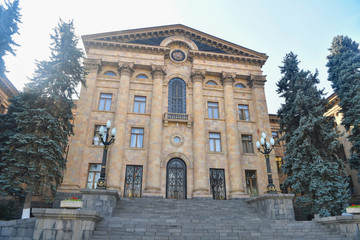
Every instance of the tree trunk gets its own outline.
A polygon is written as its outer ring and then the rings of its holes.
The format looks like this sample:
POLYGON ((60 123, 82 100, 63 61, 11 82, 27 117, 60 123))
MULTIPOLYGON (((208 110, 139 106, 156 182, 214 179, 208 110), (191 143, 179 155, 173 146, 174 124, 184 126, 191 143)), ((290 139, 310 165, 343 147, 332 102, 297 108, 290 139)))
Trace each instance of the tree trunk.
POLYGON ((27 193, 25 198, 24 207, 23 205, 22 219, 30 218, 30 210, 32 197, 32 193, 31 191, 27 193))

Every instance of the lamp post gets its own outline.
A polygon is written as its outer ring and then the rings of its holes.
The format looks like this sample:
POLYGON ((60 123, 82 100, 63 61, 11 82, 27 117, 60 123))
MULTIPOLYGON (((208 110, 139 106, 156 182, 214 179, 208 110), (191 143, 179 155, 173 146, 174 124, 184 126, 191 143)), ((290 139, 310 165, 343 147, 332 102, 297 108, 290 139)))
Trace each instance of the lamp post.
POLYGON ((112 121, 108 120, 106 126, 106 133, 105 130, 105 129, 102 125, 99 130, 100 139, 103 144, 104 148, 103 153, 101 170, 100 177, 98 180, 96 189, 106 189, 106 181, 105 177, 106 173, 106 162, 108 149, 111 144, 115 142, 116 130, 114 127, 111 131, 111 136, 110 140, 108 140, 110 127, 111 127, 111 122, 112 121), (104 131, 105 133, 105 140, 104 139, 103 134, 104 136, 104 131))
POLYGON ((268 141, 266 141, 266 136, 265 132, 262 132, 262 136, 259 143, 259 141, 256 142, 256 146, 259 152, 260 152, 265 155, 266 160, 267 172, 268 176, 268 180, 267 193, 270 194, 277 194, 276 187, 273 183, 272 175, 271 170, 269 158, 269 154, 273 149, 273 147, 275 143, 274 139, 271 136, 270 142, 268 141), (262 147, 262 151, 261 149, 262 147))

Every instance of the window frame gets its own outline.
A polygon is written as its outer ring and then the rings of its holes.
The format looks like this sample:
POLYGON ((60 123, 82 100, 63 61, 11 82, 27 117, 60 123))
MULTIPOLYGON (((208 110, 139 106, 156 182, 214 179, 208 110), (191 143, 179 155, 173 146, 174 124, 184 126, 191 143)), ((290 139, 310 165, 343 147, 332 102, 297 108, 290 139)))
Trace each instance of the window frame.
POLYGON ((134 95, 133 109, 133 113, 146 113, 146 101, 147 97, 145 96, 134 95), (138 98, 144 98, 144 101, 135 99, 138 98), (143 103, 143 112, 141 111, 141 107, 143 103), (138 108, 136 111, 136 105, 138 102, 138 108))
POLYGON ((219 109, 219 103, 217 102, 213 102, 209 101, 207 105, 209 106, 207 107, 208 113, 208 118, 213 119, 218 119, 220 118, 219 109), (217 112, 217 116, 215 118, 215 108, 217 112), (210 106, 210 104, 216 104, 216 106, 210 106))
POLYGON ((254 149, 253 138, 251 134, 241 134, 241 136, 242 150, 244 154, 252 154, 254 153, 254 149), (251 137, 248 139, 246 139, 246 137, 251 137), (249 151, 250 150, 252 151, 249 151))
POLYGON ((209 151, 212 152, 222 152, 221 139, 221 133, 219 132, 209 132, 209 151), (217 134, 218 136, 218 138, 215 138, 210 135, 212 134, 217 134), (218 141, 218 145, 217 143, 218 141), (213 141, 213 144, 212 143, 213 141), (212 147, 213 146, 213 149, 212 147), (218 147, 220 148, 217 148, 218 147))
POLYGON ((239 120, 244 121, 250 121, 251 117, 250 119, 250 112, 249 107, 250 109, 249 105, 243 104, 238 104, 238 110, 239 120), (239 108, 241 107, 248 107, 246 108, 239 108), (242 117, 243 115, 243 119, 242 117), (246 117, 247 115, 247 119, 246 117))
POLYGON ((144 146, 144 128, 138 127, 131 127, 130 134, 130 147, 133 148, 143 148, 144 146), (140 130, 141 128, 142 132, 143 133, 138 133, 134 132, 133 134, 133 130, 140 130), (142 136, 141 141, 141 143, 139 139, 139 136, 142 136), (133 137, 135 137, 135 142, 134 140, 133 142, 133 137), (132 143, 134 142, 135 144, 133 147, 132 143))
POLYGON ((88 170, 87 179, 85 188, 88 189, 96 189, 97 185, 97 181, 95 181, 96 179, 96 175, 97 173, 100 179, 101 171, 101 165, 102 167, 101 163, 89 163, 88 170), (90 171, 91 167, 91 165, 96 165, 100 166, 100 170, 96 171, 90 171), (89 182, 89 175, 90 173, 94 173, 93 177, 92 182, 89 182), (88 188, 88 184, 91 183, 92 183, 92 184, 91 188, 88 188))
POLYGON ((100 137, 99 132, 100 127, 103 126, 104 128, 104 132, 103 139, 105 142, 106 138, 105 140, 107 130, 106 125, 95 124, 94 129, 94 134, 92 140, 92 145, 95 146, 103 146, 103 142, 102 144, 100 137), (99 137, 98 144, 95 144, 95 137, 99 137))
POLYGON ((112 93, 100 93, 99 99, 98 110, 101 111, 111 111, 111 110, 113 95, 112 93), (106 98, 101 95, 111 95, 111 97, 110 98, 106 98), (110 102, 109 108, 107 110, 107 106, 106 108, 108 102, 110 102), (102 100, 104 100, 103 108, 102 106, 102 100))
POLYGON ((246 189, 246 193, 251 196, 258 196, 259 193, 258 188, 257 171, 255 170, 245 170, 245 179, 246 189), (248 177, 247 174, 249 172, 253 172, 255 173, 255 177, 248 177), (248 187, 248 180, 250 180, 249 186, 250 184, 250 190, 248 187), (256 190, 256 193, 254 193, 253 189, 257 189, 256 190), (253 182, 254 178, 255 180, 255 184, 253 182), (254 184, 255 186, 255 188, 254 188, 254 184))

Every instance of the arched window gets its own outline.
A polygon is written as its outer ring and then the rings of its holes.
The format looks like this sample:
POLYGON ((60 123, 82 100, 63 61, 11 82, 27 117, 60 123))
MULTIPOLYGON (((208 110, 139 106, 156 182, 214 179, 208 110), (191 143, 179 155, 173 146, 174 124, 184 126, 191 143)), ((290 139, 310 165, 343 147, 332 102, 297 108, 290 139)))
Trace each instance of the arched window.
POLYGON ((115 72, 112 71, 108 71, 104 73, 104 75, 111 76, 117 76, 115 72))
POLYGON ((242 88, 246 88, 245 85, 244 85, 240 83, 239 83, 235 85, 235 87, 242 88))
POLYGON ((211 81, 206 82, 206 85, 216 85, 218 84, 214 81, 210 80, 211 81))
POLYGON ((148 77, 144 74, 140 74, 135 77, 137 78, 144 79, 148 79, 148 77))
POLYGON ((186 113, 186 84, 183 80, 178 78, 173 78, 175 79, 170 80, 169 85, 168 106, 168 111, 171 113, 186 113))

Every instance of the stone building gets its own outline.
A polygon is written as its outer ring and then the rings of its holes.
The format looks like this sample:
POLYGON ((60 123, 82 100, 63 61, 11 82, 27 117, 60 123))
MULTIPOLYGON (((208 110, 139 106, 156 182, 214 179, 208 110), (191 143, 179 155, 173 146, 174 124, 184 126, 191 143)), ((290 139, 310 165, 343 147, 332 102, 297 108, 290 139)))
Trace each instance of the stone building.
MULTIPOLYGON (((264 90, 266 78, 262 73, 262 67, 268 58, 266 54, 257 52, 188 27, 183 25, 164 26, 89 35, 82 37, 87 56, 85 64, 89 72, 87 76, 87 88, 82 87, 80 98, 75 111, 75 134, 72 138, 67 156, 67 169, 61 186, 58 191, 75 193, 85 188, 95 188, 100 174, 103 150, 99 134, 99 127, 104 125, 110 119, 117 132, 115 143, 109 147, 106 172, 107 188, 116 190, 124 197, 154 196, 172 198, 212 197, 219 199, 237 198, 265 193, 267 183, 267 174, 264 156, 256 151, 255 143, 263 131, 270 135, 271 131, 264 90)), ((279 182, 275 154, 270 156, 275 186, 279 189, 279 182)))
POLYGON ((347 175, 348 179, 349 186, 349 190, 352 196, 350 202, 359 204, 360 198, 359 200, 360 194, 360 187, 358 179, 358 173, 356 170, 350 169, 347 159, 349 159, 351 154, 350 150, 352 145, 347 138, 349 134, 345 129, 345 127, 341 124, 342 120, 342 113, 340 113, 339 99, 336 93, 334 93, 327 98, 327 100, 332 106, 325 115, 334 117, 334 131, 340 134, 338 139, 340 144, 339 143, 338 155, 344 160, 345 164, 345 171, 347 175))
POLYGON ((19 94, 16 88, 14 86, 8 79, 7 77, 3 75, 4 76, 0 76, 0 114, 5 114, 10 103, 8 100, 11 96, 19 94))

